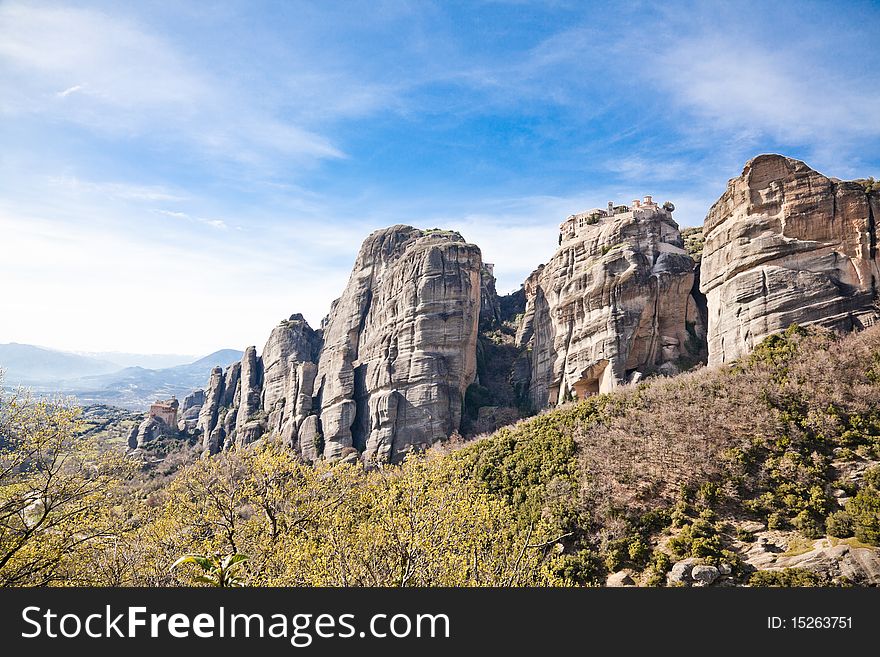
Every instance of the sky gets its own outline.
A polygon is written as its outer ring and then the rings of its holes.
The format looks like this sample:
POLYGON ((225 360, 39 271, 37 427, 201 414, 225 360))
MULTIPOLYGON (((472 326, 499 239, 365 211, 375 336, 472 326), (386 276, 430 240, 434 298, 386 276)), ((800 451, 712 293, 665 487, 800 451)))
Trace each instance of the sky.
POLYGON ((299 311, 316 327, 344 288, 361 241, 373 230, 398 223, 458 230, 494 264, 500 292, 513 291, 556 247, 558 225, 568 214, 648 195, 673 202, 681 226, 700 225, 708 209, 749 158, 768 151, 790 155, 833 177, 880 177, 880 6, 875 2, 536 2, 518 1, 220 2, 0 2, 0 343, 13 341, 69 350, 203 355, 221 348, 260 347, 277 321, 299 311))

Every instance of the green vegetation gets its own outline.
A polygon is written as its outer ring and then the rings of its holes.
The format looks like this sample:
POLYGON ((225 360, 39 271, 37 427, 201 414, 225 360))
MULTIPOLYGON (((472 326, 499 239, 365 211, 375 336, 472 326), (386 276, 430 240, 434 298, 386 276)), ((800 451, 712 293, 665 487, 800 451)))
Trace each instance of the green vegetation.
POLYGON ((616 244, 602 246, 601 253, 603 256, 607 254, 613 250, 621 248, 627 245, 624 243, 614 243, 616 244))
POLYGON ((805 569, 787 568, 780 571, 765 570, 753 573, 749 579, 749 585, 755 587, 810 587, 827 586, 832 583, 827 576, 805 569))
POLYGON ((862 186, 868 194, 880 192, 880 181, 875 181, 873 177, 870 177, 865 179, 858 179, 854 181, 862 186))
POLYGON ((703 232, 703 226, 687 228, 681 230, 681 235, 684 242, 684 247, 686 251, 696 262, 700 262, 705 240, 703 232))
MULTIPOLYGON (((253 448, 235 448, 210 459, 199 459, 188 444, 156 464, 128 463, 84 437, 75 411, 62 405, 15 397, 0 398, 3 475, 0 486, 6 522, 0 526, 0 585, 52 584, 166 586, 216 582, 225 555, 246 555, 233 574, 246 585, 431 586, 599 585, 611 573, 625 568, 644 585, 661 586, 674 561, 687 557, 715 565, 728 564, 740 582, 749 577, 740 552, 755 534, 736 528, 746 520, 800 534, 800 541, 787 537, 789 554, 810 550, 814 538, 829 535, 857 546, 880 544, 880 387, 875 371, 880 353, 880 326, 843 339, 824 331, 795 327, 768 339, 734 367, 699 370, 592 397, 516 423, 468 443, 453 441, 396 466, 369 470, 358 465, 321 463, 313 468, 270 439, 253 448), (850 498, 843 509, 834 496, 836 490, 850 498)), ((826 585, 837 582, 801 570, 751 574, 752 586, 826 585)), ((483 338, 481 382, 509 344, 509 331, 501 330, 499 341, 483 338)), ((466 416, 494 400, 495 387, 471 386, 463 401, 466 416)))
POLYGON ((218 555, 210 555, 188 554, 180 558, 172 565, 171 570, 185 564, 193 564, 200 567, 203 574, 193 576, 193 581, 215 587, 223 588, 240 587, 244 586, 244 581, 234 572, 247 562, 248 557, 240 554, 228 555, 222 557, 218 555))
POLYGON ((424 235, 435 235, 439 236, 457 238, 464 242, 464 239, 460 232, 452 230, 438 228, 434 227, 435 228, 426 229, 422 231, 424 235))
POLYGON ((880 467, 875 467, 865 472, 864 485, 858 492, 854 498, 847 503, 846 509, 852 520, 853 531, 855 538, 864 543, 872 545, 880 545, 880 467))

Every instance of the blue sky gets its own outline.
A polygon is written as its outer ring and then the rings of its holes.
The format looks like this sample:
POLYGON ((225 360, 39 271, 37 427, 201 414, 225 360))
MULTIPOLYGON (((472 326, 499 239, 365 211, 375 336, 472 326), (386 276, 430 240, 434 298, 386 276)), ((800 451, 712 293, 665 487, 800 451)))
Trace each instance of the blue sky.
POLYGON ((457 228, 495 264, 501 291, 513 290, 555 249, 557 224, 570 213, 650 194, 675 203, 680 225, 696 225, 748 158, 762 152, 783 152, 837 178, 880 176, 880 9, 875 2, 339 2, 93 2, 39 3, 2 0, 0 15, 0 342, 18 341, 71 350, 206 353, 218 348, 262 345, 272 326, 292 312, 303 312, 315 326, 344 287, 358 247, 369 231, 396 223, 457 228))

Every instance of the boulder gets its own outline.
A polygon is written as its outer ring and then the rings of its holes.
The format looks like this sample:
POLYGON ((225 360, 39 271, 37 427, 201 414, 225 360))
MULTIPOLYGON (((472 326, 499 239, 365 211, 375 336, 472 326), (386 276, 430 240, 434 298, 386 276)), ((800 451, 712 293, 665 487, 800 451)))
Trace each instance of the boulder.
POLYGON ((621 587, 636 586, 635 582, 627 572, 623 571, 619 571, 608 576, 606 583, 606 587, 621 587))
POLYGON ((171 427, 158 417, 148 416, 129 434, 128 441, 128 445, 130 449, 142 449, 149 446, 150 443, 164 436, 177 436, 177 429, 171 427))
POLYGON ((692 581, 691 574, 693 569, 697 563, 697 560, 693 558, 687 558, 674 564, 667 575, 667 585, 675 586, 678 585, 687 585, 692 581))
POLYGON ((690 576, 696 586, 707 586, 712 584, 720 576, 719 568, 709 565, 696 565, 691 569, 690 576))

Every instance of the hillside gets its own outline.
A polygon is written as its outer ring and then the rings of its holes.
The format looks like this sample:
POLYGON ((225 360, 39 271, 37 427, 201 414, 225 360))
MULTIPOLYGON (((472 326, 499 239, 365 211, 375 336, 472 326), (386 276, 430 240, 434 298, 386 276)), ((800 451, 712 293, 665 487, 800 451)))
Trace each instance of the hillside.
MULTIPOLYGON (((767 339, 751 356, 729 367, 707 368, 668 379, 655 380, 545 413, 468 445, 456 454, 486 489, 513 504, 526 522, 552 518, 562 539, 565 566, 582 583, 601 583, 611 572, 644 584, 662 584, 674 562, 691 559, 733 571, 724 583, 880 584, 880 550, 880 521, 880 357, 880 326, 843 338, 819 329, 809 331, 794 326, 784 333, 767 339)), ((687 561, 671 579, 686 584, 687 561)))
MULTIPOLYGON (((750 358, 669 378, 662 377, 555 409, 469 442, 450 442, 409 457, 399 467, 368 468, 342 461, 307 464, 278 442, 263 440, 201 460, 185 443, 165 460, 145 459, 142 473, 134 474, 111 450, 101 458, 100 502, 83 506, 70 530, 56 530, 51 541, 30 548, 28 563, 45 556, 48 570, 22 575, 14 558, 0 568, 0 583, 43 581, 86 585, 188 585, 194 572, 169 570, 169 565, 186 552, 233 553, 249 556, 243 576, 250 585, 399 586, 644 585, 646 586, 880 585, 880 326, 844 338, 825 330, 795 328, 767 339, 750 358), (85 545, 74 540, 86 530, 98 537, 85 545), (71 531, 71 548, 57 531, 71 531)), ((4 425, 15 440, 33 440, 4 425)), ((38 418, 52 409, 33 409, 38 418)))

